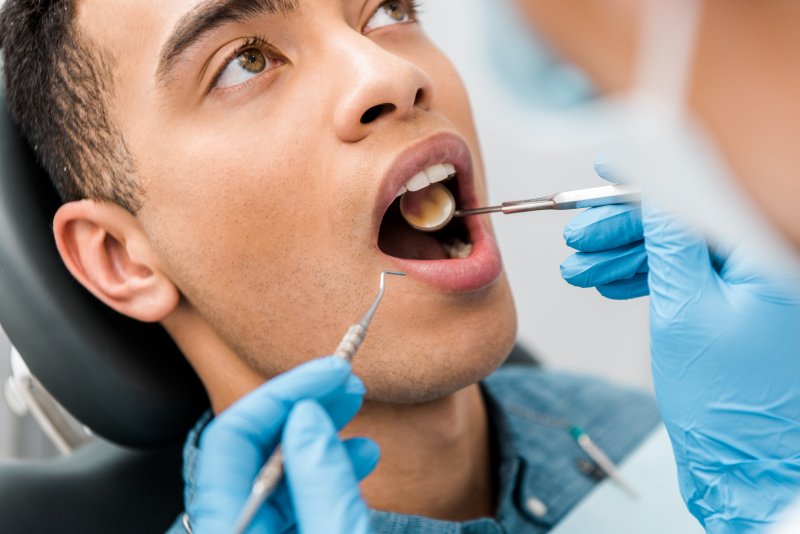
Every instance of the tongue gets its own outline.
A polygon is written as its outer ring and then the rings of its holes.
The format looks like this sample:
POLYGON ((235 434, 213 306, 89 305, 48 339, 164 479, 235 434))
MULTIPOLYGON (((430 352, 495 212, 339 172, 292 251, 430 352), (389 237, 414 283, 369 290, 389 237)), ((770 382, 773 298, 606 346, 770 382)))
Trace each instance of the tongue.
POLYGON ((441 243, 431 234, 418 231, 409 226, 401 217, 387 217, 382 224, 379 237, 379 247, 384 253, 398 258, 418 260, 439 260, 448 258, 441 243))

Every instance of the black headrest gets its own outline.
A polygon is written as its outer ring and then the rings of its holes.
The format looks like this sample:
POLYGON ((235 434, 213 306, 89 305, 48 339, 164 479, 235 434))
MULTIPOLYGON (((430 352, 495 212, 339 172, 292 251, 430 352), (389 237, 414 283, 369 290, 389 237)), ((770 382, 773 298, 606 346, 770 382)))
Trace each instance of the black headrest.
POLYGON ((121 316, 98 301, 73 279, 64 266, 56 250, 52 233, 52 218, 60 203, 46 173, 36 162, 31 149, 19 134, 8 112, 4 90, 0 89, 0 323, 34 375, 67 410, 97 434, 122 445, 143 448, 154 447, 179 441, 208 405, 208 400, 198 379, 170 338, 160 326, 142 324, 121 316))

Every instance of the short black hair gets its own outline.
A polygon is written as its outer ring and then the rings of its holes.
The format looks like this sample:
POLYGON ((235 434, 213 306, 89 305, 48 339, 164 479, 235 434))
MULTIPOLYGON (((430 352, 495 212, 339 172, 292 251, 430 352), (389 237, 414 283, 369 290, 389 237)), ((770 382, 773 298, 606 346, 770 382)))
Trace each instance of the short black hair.
POLYGON ((109 104, 113 89, 114 58, 79 32, 76 20, 76 0, 7 0, 0 13, 0 45, 3 51, 6 97, 12 116, 50 177, 63 202, 84 199, 112 201, 134 213, 140 208, 140 196, 135 176, 134 161, 111 115, 109 104))

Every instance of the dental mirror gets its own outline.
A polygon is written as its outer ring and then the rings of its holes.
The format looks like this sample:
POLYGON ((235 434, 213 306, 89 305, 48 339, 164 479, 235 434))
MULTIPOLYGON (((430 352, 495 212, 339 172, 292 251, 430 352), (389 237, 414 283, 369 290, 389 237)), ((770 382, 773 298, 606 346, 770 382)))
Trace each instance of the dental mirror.
POLYGON ((456 203, 452 193, 443 185, 436 183, 420 190, 403 194, 400 201, 400 210, 403 217, 409 225, 420 231, 427 232, 434 232, 442 229, 451 221, 455 213, 456 203))
POLYGON ((525 200, 505 202, 499 205, 469 209, 456 210, 454 197, 448 189, 437 183, 419 191, 405 193, 401 199, 400 206, 401 214, 412 228, 425 232, 434 232, 442 229, 455 217, 462 217, 495 213, 513 214, 547 210, 569 210, 627 203, 637 203, 641 201, 641 189, 633 184, 617 184, 557 193, 552 195, 525 200))

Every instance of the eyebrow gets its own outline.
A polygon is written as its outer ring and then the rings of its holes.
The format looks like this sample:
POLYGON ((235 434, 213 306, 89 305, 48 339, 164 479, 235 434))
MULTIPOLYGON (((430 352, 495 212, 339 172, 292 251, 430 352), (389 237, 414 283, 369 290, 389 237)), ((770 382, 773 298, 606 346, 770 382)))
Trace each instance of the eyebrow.
POLYGON ((259 15, 280 13, 286 15, 298 10, 297 0, 209 0, 197 6, 178 21, 170 37, 162 48, 161 56, 157 73, 157 78, 161 80, 165 79, 182 55, 205 36, 209 33, 226 24, 240 22, 259 15))

